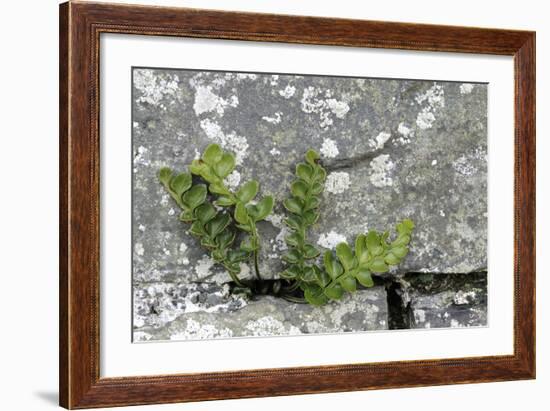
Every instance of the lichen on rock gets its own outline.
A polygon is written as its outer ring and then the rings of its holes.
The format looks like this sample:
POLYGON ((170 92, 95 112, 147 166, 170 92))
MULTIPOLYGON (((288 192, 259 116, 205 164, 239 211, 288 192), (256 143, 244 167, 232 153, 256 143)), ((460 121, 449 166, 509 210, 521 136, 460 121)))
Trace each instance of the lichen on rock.
MULTIPOLYGON (((459 273, 467 276, 487 269, 487 86, 483 84, 405 80, 248 73, 232 73, 186 70, 137 69, 133 69, 132 133, 133 173, 132 246, 136 339, 199 338, 196 324, 216 324, 216 331, 205 328, 205 338, 223 338, 238 335, 255 335, 242 324, 219 318, 221 313, 206 310, 200 303, 196 312, 185 312, 182 306, 191 307, 186 301, 166 292, 171 287, 182 291, 185 284, 200 284, 203 295, 229 281, 227 273, 211 261, 184 224, 178 224, 173 205, 158 183, 157 172, 164 165, 181 171, 209 144, 215 142, 236 155, 238 168, 226 181, 233 188, 253 178, 261 182, 261 194, 274 195, 276 202, 273 219, 257 223, 262 235, 261 268, 267 278, 277 278, 283 267, 280 256, 285 246, 284 210, 280 204, 287 195, 295 165, 309 148, 319 150, 328 173, 319 222, 312 227, 311 238, 319 245, 330 249, 343 238, 351 240, 359 233, 393 226, 399 219, 410 218, 417 224, 410 252, 398 269, 384 276, 384 281, 396 281, 406 273, 427 273, 445 277, 459 273), (158 299, 148 292, 149 284, 157 284, 158 299), (165 314, 154 314, 160 307, 165 314)), ((290 303, 266 298, 252 303, 283 324, 283 328, 271 324, 282 333, 292 333, 291 324, 302 332, 327 332, 389 328, 389 320, 371 317, 351 300, 341 301, 341 310, 349 312, 339 323, 327 315, 309 321, 310 326, 294 323, 276 310, 304 313, 290 303)), ((253 318, 251 301, 229 313, 236 318, 253 318)), ((421 321, 423 315, 418 311, 416 324, 430 323, 432 327, 451 322, 421 321)), ((454 293, 455 301, 464 301, 469 295, 454 293)), ((386 301, 385 289, 378 289, 380 300, 386 301)), ((253 276, 249 266, 243 266, 243 274, 253 276)), ((477 305, 481 319, 484 305, 477 305)), ((464 324, 463 319, 454 318, 457 324, 464 324)))

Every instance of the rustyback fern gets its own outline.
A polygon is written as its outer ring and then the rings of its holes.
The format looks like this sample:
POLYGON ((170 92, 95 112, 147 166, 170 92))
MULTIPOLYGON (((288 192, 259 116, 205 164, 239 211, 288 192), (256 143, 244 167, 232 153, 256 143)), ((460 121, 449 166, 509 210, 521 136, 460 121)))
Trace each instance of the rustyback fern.
POLYGON ((190 232, 200 240, 200 244, 209 251, 212 258, 226 269, 236 286, 251 293, 271 294, 296 302, 306 302, 313 305, 322 305, 332 300, 338 300, 347 292, 355 292, 358 287, 373 287, 372 273, 386 273, 390 266, 398 265, 408 253, 414 224, 411 220, 405 219, 396 226, 397 233, 392 241, 388 231, 382 233, 375 230, 356 236, 354 247, 344 242, 337 245, 335 251, 328 251, 320 258, 321 251, 307 239, 308 229, 319 221, 321 200, 326 174, 315 151, 309 150, 305 156, 305 162, 296 165, 295 178, 290 186, 291 196, 282 203, 289 214, 285 221, 291 232, 285 239, 289 251, 281 257, 286 263, 286 269, 279 274, 281 279, 268 284, 262 278, 259 267, 260 238, 256 223, 264 219, 271 213, 274 203, 272 196, 266 196, 255 202, 261 185, 255 180, 250 180, 234 191, 229 190, 224 180, 235 169, 235 156, 213 143, 206 148, 200 159, 194 160, 188 168, 190 172, 175 174, 168 168, 162 168, 159 172, 159 180, 181 210, 180 221, 191 224, 190 232), (256 276, 256 281, 240 278, 241 263, 253 262, 256 276), (238 237, 241 244, 235 244, 238 237))

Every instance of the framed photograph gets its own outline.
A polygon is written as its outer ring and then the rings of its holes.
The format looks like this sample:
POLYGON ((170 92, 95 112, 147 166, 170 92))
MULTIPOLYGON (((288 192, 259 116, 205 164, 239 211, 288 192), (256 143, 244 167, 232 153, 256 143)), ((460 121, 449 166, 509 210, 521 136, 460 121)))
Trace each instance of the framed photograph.
POLYGON ((195 9, 70 2, 60 5, 60 405, 70 409, 514 380, 535 378, 535 32, 199 10, 195 9))

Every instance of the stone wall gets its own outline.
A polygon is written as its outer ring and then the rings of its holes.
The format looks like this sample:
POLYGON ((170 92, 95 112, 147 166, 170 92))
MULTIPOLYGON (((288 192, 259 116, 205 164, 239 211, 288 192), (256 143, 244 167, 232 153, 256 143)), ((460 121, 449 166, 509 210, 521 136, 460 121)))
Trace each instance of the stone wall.
POLYGON ((486 324, 487 215, 487 85, 467 83, 169 70, 133 69, 133 226, 134 340, 203 338, 371 330, 394 328, 477 326, 486 324), (261 182, 261 195, 272 194, 277 201, 272 217, 258 225, 262 236, 261 270, 266 278, 277 278, 283 266, 279 256, 285 250, 282 200, 287 196, 295 165, 310 147, 321 153, 328 174, 319 222, 310 233, 312 241, 329 250, 342 240, 352 241, 357 234, 372 228, 381 230, 393 227, 398 220, 409 217, 417 224, 408 257, 398 268, 376 280, 378 286, 319 309, 268 297, 253 299, 229 293, 227 274, 211 260, 187 232, 188 227, 177 219, 178 211, 155 177, 160 167, 166 166, 181 171, 212 141, 237 154, 238 169, 226 180, 233 187, 252 178, 261 182))

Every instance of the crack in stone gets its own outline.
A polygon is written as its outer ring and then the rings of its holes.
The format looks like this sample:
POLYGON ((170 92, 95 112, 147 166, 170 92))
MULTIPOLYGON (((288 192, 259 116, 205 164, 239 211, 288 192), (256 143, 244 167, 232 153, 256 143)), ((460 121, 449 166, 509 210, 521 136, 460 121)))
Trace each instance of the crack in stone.
POLYGON ((349 158, 340 158, 332 160, 322 159, 321 163, 327 171, 332 171, 352 168, 358 166, 362 163, 370 160, 385 152, 384 148, 380 148, 373 151, 349 158))

